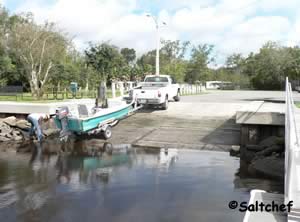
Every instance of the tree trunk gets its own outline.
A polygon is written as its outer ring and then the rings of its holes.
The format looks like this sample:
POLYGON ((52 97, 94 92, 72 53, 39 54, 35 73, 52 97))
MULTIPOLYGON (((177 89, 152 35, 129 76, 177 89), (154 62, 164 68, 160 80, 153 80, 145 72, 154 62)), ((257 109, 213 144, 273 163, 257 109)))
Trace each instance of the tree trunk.
POLYGON ((85 91, 88 92, 89 88, 88 79, 86 81, 85 91))
POLYGON ((31 80, 30 82, 32 94, 35 99, 39 99, 40 97, 40 91, 39 84, 36 72, 37 71, 33 70, 31 72, 31 80))

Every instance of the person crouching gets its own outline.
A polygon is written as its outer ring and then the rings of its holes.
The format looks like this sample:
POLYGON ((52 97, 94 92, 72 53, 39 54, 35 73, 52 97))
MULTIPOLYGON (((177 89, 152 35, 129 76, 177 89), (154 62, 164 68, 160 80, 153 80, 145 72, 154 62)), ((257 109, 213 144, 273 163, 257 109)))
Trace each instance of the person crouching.
POLYGON ((42 123, 48 121, 50 118, 50 116, 46 114, 40 113, 32 113, 28 115, 27 119, 31 124, 31 128, 29 133, 31 138, 35 134, 36 136, 38 141, 41 142, 43 140, 42 123))

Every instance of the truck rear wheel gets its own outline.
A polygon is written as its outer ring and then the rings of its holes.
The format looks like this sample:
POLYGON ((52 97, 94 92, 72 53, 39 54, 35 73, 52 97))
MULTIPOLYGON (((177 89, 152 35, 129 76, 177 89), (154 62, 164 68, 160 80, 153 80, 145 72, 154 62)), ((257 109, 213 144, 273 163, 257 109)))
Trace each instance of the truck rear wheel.
POLYGON ((162 108, 163 110, 167 110, 168 108, 169 102, 168 101, 168 97, 167 95, 163 104, 162 103, 162 108))
POLYGON ((179 100, 180 102, 180 92, 178 91, 176 96, 174 97, 174 101, 178 102, 179 100))

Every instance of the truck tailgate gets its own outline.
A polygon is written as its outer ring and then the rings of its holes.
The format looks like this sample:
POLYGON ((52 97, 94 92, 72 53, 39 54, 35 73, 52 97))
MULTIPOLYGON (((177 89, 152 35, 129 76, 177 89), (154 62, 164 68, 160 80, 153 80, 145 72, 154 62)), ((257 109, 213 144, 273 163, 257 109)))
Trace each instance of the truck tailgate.
POLYGON ((138 99, 142 98, 143 99, 153 99, 158 98, 158 95, 159 89, 150 89, 149 88, 145 89, 135 90, 134 92, 137 96, 138 99))

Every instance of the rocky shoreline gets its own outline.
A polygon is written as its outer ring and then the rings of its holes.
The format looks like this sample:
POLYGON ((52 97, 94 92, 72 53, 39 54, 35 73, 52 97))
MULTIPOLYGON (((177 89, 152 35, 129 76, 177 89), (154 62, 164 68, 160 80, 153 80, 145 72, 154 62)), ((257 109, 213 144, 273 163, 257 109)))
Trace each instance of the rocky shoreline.
MULTIPOLYGON (((11 116, 0 120, 0 142, 14 142, 12 141, 19 142, 26 141, 30 139, 29 136, 29 132, 31 125, 27 120, 22 119, 18 119, 14 116, 11 116)), ((54 135, 58 133, 59 131, 55 126, 52 119, 47 123, 42 125, 44 137, 49 137, 54 135)))
POLYGON ((262 176, 270 178, 283 180, 284 178, 285 148, 284 137, 271 136, 261 141, 258 145, 248 145, 240 150, 240 155, 241 169, 248 172, 250 175, 257 176, 262 176))

